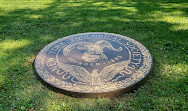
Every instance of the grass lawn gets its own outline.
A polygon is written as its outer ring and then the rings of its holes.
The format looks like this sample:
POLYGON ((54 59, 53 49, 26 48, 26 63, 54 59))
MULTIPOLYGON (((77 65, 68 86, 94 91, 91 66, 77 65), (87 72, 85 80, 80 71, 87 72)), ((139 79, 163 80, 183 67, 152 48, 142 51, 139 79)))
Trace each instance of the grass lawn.
POLYGON ((188 0, 0 0, 0 111, 19 110, 46 110, 50 111, 61 110, 132 110, 146 111, 144 110, 188 110, 188 40, 188 0), (149 49, 153 57, 154 65, 147 82, 136 90, 115 98, 100 98, 96 99, 76 98, 60 93, 50 86, 45 83, 38 77, 33 64, 35 58, 38 52, 47 44, 59 38, 73 34, 83 33, 86 32, 103 32, 116 33, 130 37, 139 41, 149 49))

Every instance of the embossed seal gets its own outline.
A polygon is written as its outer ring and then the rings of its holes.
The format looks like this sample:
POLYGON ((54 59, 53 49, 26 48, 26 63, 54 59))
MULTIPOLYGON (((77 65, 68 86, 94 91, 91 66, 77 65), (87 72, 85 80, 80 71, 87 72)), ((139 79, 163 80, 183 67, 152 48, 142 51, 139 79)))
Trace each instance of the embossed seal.
POLYGON ((86 97, 111 96, 117 95, 122 93, 136 84, 145 78, 148 74, 151 69, 152 65, 152 58, 150 53, 142 44, 135 40, 128 37, 116 34, 99 32, 91 32, 89 33, 84 33, 67 36, 57 40, 49 44, 42 49, 37 56, 35 60, 35 68, 38 74, 43 80, 52 85, 56 87, 70 92, 77 93, 86 97))

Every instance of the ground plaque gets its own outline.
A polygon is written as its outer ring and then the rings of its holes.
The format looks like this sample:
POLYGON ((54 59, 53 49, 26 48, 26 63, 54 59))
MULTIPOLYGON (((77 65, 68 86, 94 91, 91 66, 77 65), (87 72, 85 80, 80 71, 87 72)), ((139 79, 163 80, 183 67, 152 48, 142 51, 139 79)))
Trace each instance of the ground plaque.
POLYGON ((79 95, 83 95, 85 97, 110 96, 117 95, 123 93, 145 78, 148 74, 152 66, 152 58, 150 53, 142 44, 135 40, 121 35, 109 33, 95 32, 85 33, 77 34, 61 38, 49 44, 40 51, 35 60, 35 68, 39 76, 45 81, 53 86, 54 86, 65 91, 75 93, 79 95))

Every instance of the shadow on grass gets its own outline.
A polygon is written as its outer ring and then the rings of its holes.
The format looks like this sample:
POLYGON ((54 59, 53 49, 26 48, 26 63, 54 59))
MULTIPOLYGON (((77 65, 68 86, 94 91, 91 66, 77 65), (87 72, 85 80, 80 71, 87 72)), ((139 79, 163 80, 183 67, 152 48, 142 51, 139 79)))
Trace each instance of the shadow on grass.
MULTIPOLYGON (((170 14, 176 11, 182 12, 177 16, 182 17, 187 17, 187 9, 182 4, 187 2, 183 0, 182 1, 174 0, 173 1, 167 0, 163 0, 156 2, 148 0, 141 1, 137 0, 130 0, 127 2, 119 0, 98 0, 84 1, 76 0, 72 1, 68 0, 60 1, 62 0, 57 0, 53 3, 47 5, 50 7, 35 10, 29 9, 17 9, 0 16, 0 24, 1 22, 0 31, 0 43, 3 44, 12 40, 19 44, 19 41, 25 40, 29 42, 21 47, 6 48, 9 46, 7 46, 2 49, 2 54, 3 56, 1 60, 3 68, 2 72, 5 79, 4 80, 1 86, 1 96, 3 103, 3 107, 8 109, 12 108, 19 109, 33 107, 38 108, 45 107, 47 101, 42 101, 43 97, 52 98, 60 98, 64 101, 63 97, 56 95, 58 97, 51 96, 52 91, 60 91, 53 88, 42 81, 35 73, 33 63, 34 59, 38 52, 47 44, 59 38, 73 34, 85 32, 105 32, 121 34, 135 39, 139 41, 147 47, 153 55, 154 63, 153 70, 149 76, 149 80, 147 84, 140 88, 136 94, 130 94, 132 98, 127 98, 136 104, 139 102, 133 98, 137 95, 146 94, 145 99, 143 101, 139 99, 143 105, 138 105, 136 108, 150 109, 161 108, 166 105, 156 106, 161 103, 165 101, 157 99, 164 97, 158 93, 162 93, 170 98, 171 93, 167 94, 171 90, 176 90, 172 94, 179 94, 178 91, 182 88, 174 89, 177 85, 178 88, 182 82, 174 82, 162 75, 163 71, 162 64, 186 64, 187 60, 186 51, 187 47, 186 43, 187 37, 187 30, 181 29, 173 30, 172 27, 177 27, 182 24, 175 22, 170 22, 163 18, 167 16, 172 17, 166 13, 170 14), (32 96, 29 98, 25 97, 25 98, 18 94, 22 91, 27 90, 27 87, 34 85, 31 89, 39 88, 41 92, 36 91, 26 94, 32 96), (162 83, 173 83, 169 89, 167 87, 167 93, 161 91, 159 87, 160 85, 162 88, 162 83), (156 97, 147 97, 153 95, 149 93, 156 90, 160 90, 159 92, 154 94, 156 97), (154 101, 153 105, 151 105, 148 101, 154 101), (21 102, 16 102, 19 97, 21 102), (53 89, 50 92, 47 88, 53 89), (9 98, 9 101, 4 99, 9 98), (36 100, 39 104, 35 103, 36 100), (160 82, 157 85, 156 82, 160 82)), ((116 109, 119 105, 115 103, 105 107, 108 109, 116 109)), ((124 106, 131 108, 135 107, 132 103, 124 102, 124 106)), ((93 108, 100 109, 104 109, 104 107, 95 104, 93 108)), ((171 102, 181 110, 181 105, 171 102)), ((81 101, 79 100, 73 99, 72 101, 81 101)), ((166 106, 173 109, 172 106, 166 106)), ((123 98, 127 97, 122 96, 123 98)))

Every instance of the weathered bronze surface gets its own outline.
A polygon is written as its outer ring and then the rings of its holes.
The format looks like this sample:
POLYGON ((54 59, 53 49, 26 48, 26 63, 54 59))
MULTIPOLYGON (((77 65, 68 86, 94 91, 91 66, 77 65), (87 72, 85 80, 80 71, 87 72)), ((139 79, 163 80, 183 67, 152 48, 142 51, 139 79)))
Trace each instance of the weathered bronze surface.
POLYGON ((89 33, 85 33, 77 34, 61 38, 49 44, 40 51, 35 60, 35 68, 38 74, 43 80, 52 85, 58 88, 71 92, 75 93, 79 93, 80 95, 85 94, 84 98, 85 97, 109 96, 113 96, 122 92, 126 91, 132 86, 144 79, 148 74, 151 69, 152 65, 152 58, 150 53, 142 44, 135 40, 121 35, 109 33, 97 32, 93 32, 89 33))

